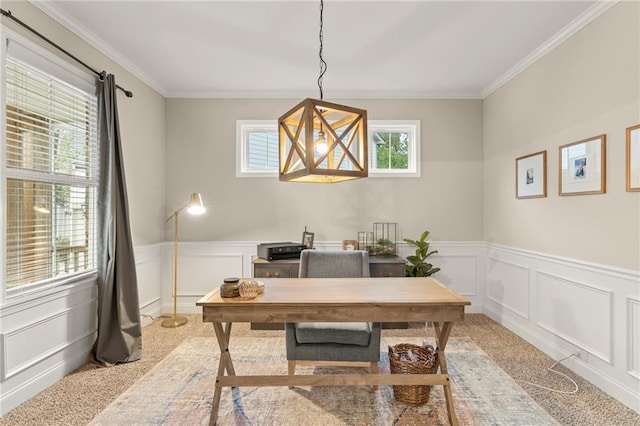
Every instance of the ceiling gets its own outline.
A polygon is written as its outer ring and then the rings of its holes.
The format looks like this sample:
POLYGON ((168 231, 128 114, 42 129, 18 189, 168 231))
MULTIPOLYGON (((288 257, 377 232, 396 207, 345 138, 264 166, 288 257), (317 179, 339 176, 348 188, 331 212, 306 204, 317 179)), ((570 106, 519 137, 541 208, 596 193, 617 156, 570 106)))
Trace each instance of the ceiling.
MULTIPOLYGON (((323 84, 325 98, 483 98, 610 7, 611 2, 593 1, 362 1, 324 0, 324 58, 328 65, 323 84)), ((318 97, 320 0, 284 1, 59 1, 33 2, 38 7, 70 29, 166 97, 318 97)))

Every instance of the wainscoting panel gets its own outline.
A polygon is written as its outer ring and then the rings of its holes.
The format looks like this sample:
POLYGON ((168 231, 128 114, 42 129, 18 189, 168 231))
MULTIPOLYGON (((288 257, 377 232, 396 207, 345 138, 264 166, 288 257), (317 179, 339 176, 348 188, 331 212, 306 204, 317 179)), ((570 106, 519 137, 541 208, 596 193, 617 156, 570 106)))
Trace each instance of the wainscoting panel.
POLYGON ((537 289, 536 312, 539 326, 598 357, 607 363, 611 362, 612 343, 611 320, 612 292, 586 283, 573 281, 555 275, 539 272, 536 283, 537 289))
POLYGON ((450 282, 449 286, 454 289, 460 294, 464 296, 478 296, 478 257, 474 255, 448 255, 446 256, 440 256, 441 261, 437 264, 443 270, 442 275, 446 275, 446 278, 441 280, 439 276, 440 272, 433 276, 442 281, 450 282))
POLYGON ((483 306, 484 313, 522 337, 553 358, 558 359, 574 354, 579 355, 563 362, 563 364, 634 410, 640 413, 640 311, 640 271, 627 270, 493 244, 487 244, 487 271, 486 295, 483 306))
POLYGON ((0 309, 0 349, 2 354, 0 392, 0 416, 49 386, 85 363, 88 358, 95 339, 95 333, 97 325, 97 288, 94 276, 89 276, 79 282, 42 290, 7 302, 0 309))
MULTIPOLYGON (((430 249, 439 251, 427 260, 440 269, 433 277, 470 300, 471 304, 466 311, 470 313, 481 313, 482 309, 486 274, 485 261, 485 243, 471 242, 445 242, 439 241, 431 243, 430 249)), ((409 255, 414 254, 415 248, 402 242, 399 246, 399 255, 405 258, 409 255)))
POLYGON ((627 318, 628 320, 626 326, 627 331, 628 373, 633 377, 640 380, 640 300, 631 297, 627 297, 627 318))
POLYGON ((157 244, 147 246, 137 247, 135 251, 136 267, 140 308, 141 314, 145 316, 155 317, 161 314, 162 308, 163 270, 163 263, 165 260, 163 254, 165 250, 164 244, 157 244))
POLYGON ((5 350, 3 364, 3 380, 31 367, 66 347, 92 334, 97 326, 97 318, 95 314, 95 304, 90 299, 86 302, 60 310, 38 321, 30 323, 4 333, 2 346, 5 350), (77 324, 85 323, 89 319, 87 327, 78 327, 77 324))
POLYGON ((525 319, 529 319, 530 268, 520 264, 494 257, 489 257, 486 295, 488 299, 503 308, 505 308, 525 319))
MULTIPOLYGON (((251 277, 252 259, 256 256, 258 243, 249 241, 244 242, 232 241, 230 242, 197 242, 179 243, 177 309, 179 313, 201 313, 201 308, 197 307, 196 303, 201 297, 222 284, 225 277, 251 277)), ((162 309, 163 313, 171 313, 173 309, 173 247, 172 243, 166 243, 166 248, 164 252, 163 272, 162 309)))
POLYGON ((226 255, 218 254, 210 254, 212 255, 180 256, 179 261, 179 275, 178 296, 202 297, 215 288, 222 284, 225 277, 242 277, 243 273, 243 256, 240 254, 230 254, 226 255))

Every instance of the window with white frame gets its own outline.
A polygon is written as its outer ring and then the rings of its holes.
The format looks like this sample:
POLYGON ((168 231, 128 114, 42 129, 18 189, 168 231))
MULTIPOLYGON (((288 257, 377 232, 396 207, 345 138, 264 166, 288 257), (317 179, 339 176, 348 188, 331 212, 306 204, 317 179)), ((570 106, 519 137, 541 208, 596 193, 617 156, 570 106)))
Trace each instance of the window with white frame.
POLYGON ((98 179, 97 101, 95 77, 78 70, 44 50, 20 38, 9 35, 3 38, 2 64, 2 160, 5 224, 2 236, 5 253, 3 271, 5 287, 9 295, 33 287, 60 282, 73 276, 95 269, 96 195, 98 179))
MULTIPOLYGON (((420 177, 420 122, 416 120, 368 120, 369 162, 369 177, 420 177)), ((236 176, 244 177, 278 176, 278 135, 277 122, 273 120, 238 120, 236 124, 237 150, 236 155, 237 159, 236 176)))
POLYGON ((420 177, 420 122, 416 120, 368 120, 369 162, 369 176, 376 177, 420 177))
POLYGON ((242 177, 277 176, 279 164, 279 156, 277 122, 274 120, 238 120, 236 124, 237 150, 236 156, 237 158, 236 177, 242 177))

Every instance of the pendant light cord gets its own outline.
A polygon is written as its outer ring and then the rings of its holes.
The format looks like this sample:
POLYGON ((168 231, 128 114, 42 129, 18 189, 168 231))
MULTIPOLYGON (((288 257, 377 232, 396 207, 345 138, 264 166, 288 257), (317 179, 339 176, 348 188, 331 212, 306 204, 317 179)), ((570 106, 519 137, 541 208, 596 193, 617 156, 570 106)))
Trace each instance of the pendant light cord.
POLYGON ((320 69, 320 73, 317 81, 319 89, 320 95, 320 99, 323 100, 323 87, 322 85, 323 81, 323 77, 326 72, 327 68, 327 64, 323 58, 323 10, 324 6, 323 4, 323 0, 320 0, 320 26, 319 37, 320 45, 319 49, 320 69))

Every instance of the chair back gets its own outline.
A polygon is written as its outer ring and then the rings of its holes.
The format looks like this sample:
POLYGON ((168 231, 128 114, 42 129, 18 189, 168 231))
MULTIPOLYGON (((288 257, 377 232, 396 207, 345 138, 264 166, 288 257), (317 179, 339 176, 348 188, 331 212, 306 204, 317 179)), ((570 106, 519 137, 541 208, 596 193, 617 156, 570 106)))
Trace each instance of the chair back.
POLYGON ((349 278, 370 277, 369 260, 369 255, 367 251, 358 250, 325 251, 311 250, 302 250, 300 258, 299 277, 304 278, 349 278))

